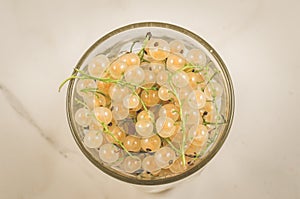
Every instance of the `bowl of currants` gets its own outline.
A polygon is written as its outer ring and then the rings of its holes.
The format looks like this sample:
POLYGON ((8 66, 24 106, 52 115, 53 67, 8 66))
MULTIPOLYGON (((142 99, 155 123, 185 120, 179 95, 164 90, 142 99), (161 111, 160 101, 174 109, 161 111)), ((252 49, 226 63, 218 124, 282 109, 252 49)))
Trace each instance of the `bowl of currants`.
POLYGON ((73 71, 72 75, 63 82, 60 88, 68 81, 67 98, 67 117, 72 134, 77 144, 85 156, 97 167, 103 172, 119 180, 138 185, 143 185, 147 187, 173 184, 201 171, 220 149, 228 134, 232 123, 234 112, 234 96, 233 87, 229 73, 224 63, 218 54, 207 42, 197 35, 183 28, 169 24, 157 22, 144 22, 124 26, 109 33, 98 40, 88 49, 80 59, 73 71))

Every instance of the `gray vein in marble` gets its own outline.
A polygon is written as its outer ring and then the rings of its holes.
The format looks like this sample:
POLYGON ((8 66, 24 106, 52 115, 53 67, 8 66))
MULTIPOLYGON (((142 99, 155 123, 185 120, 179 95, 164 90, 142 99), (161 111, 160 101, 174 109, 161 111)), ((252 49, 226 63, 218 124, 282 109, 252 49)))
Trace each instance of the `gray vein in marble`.
POLYGON ((17 114, 27 121, 31 126, 35 128, 41 137, 61 155, 65 158, 68 158, 67 153, 60 149, 58 148, 60 148, 55 141, 48 136, 46 134, 44 131, 37 123, 23 105, 17 97, 6 87, 2 84, 0 84, 0 89, 1 91, 4 95, 6 99, 9 104, 17 114))
MULTIPOLYGON (((74 156, 68 156, 68 154, 77 155, 79 154, 75 151, 71 151, 71 150, 60 147, 53 139, 49 137, 46 133, 38 124, 32 117, 18 98, 18 97, 13 94, 7 87, 0 83, 0 91, 3 93, 6 100, 16 113, 28 122, 31 126, 35 128, 39 134, 52 148, 59 153, 62 157, 75 162, 76 164, 74 165, 79 165, 81 169, 81 171, 85 173, 86 176, 93 180, 98 179, 94 177, 94 176, 91 172, 91 171, 86 169, 85 165, 81 160, 81 159, 74 158, 74 156)), ((99 183, 103 183, 102 181, 99 183)), ((106 192, 105 195, 106 197, 106 192)))

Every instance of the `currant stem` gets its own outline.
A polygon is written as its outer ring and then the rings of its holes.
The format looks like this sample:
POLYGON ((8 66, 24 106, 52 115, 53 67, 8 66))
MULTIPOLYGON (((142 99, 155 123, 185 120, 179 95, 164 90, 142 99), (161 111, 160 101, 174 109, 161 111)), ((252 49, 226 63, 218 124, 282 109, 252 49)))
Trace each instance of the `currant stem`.
POLYGON ((79 91, 86 93, 88 92, 96 94, 100 94, 104 96, 105 97, 107 97, 107 95, 106 95, 98 89, 96 88, 84 88, 86 89, 82 89, 79 91))
POLYGON ((144 102, 135 90, 134 92, 133 90, 134 96, 135 94, 138 98, 144 109, 144 110, 148 112, 148 110, 144 102))
POLYGON ((130 51, 128 52, 132 53, 133 48, 136 43, 141 41, 134 41, 131 46, 130 49, 130 51))
POLYGON ((103 132, 109 135, 113 138, 116 143, 117 141, 117 144, 121 146, 121 147, 128 155, 132 157, 133 156, 125 147, 122 142, 115 137, 109 130, 107 125, 104 123, 99 121, 103 128, 103 132))
POLYGON ((71 76, 63 81, 60 85, 58 91, 59 92, 60 92, 62 87, 69 81, 73 79, 76 79, 76 76, 72 76, 74 75, 71 76))
POLYGON ((184 142, 186 142, 185 125, 185 119, 183 115, 182 106, 182 104, 178 94, 175 88, 174 87, 173 82, 172 84, 171 79, 172 77, 175 73, 173 75, 168 77, 168 81, 170 86, 172 90, 171 91, 177 99, 178 100, 179 108, 179 115, 181 119, 181 130, 183 133, 183 134, 180 153, 182 157, 183 166, 184 165, 186 164, 184 147, 186 143, 184 142))
POLYGON ((83 106, 89 110, 90 109, 87 105, 87 104, 80 100, 76 98, 75 99, 76 103, 83 105, 83 106))
POLYGON ((161 136, 161 139, 165 140, 171 147, 172 149, 173 147, 173 151, 174 149, 177 153, 181 154, 181 150, 177 149, 172 143, 169 138, 162 138, 161 136))

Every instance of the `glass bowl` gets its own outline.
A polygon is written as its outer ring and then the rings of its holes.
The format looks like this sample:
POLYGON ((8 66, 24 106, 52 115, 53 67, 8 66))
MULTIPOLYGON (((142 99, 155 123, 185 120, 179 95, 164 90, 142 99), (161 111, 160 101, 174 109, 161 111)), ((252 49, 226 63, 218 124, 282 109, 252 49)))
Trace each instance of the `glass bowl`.
POLYGON ((89 128, 77 125, 75 118, 75 113, 83 105, 77 101, 81 98, 76 91, 76 86, 78 79, 72 77, 68 85, 66 104, 68 121, 73 136, 78 146, 84 155, 97 167, 105 173, 115 178, 128 183, 139 185, 162 185, 180 181, 195 173, 200 171, 215 155, 219 150, 223 144, 229 132, 232 123, 234 111, 234 94, 232 82, 228 71, 223 61, 216 51, 202 38, 186 29, 171 24, 156 22, 144 22, 129 25, 119 28, 107 34, 95 42, 82 56, 76 66, 72 74, 73 77, 81 77, 80 71, 87 70, 88 65, 94 57, 100 54, 105 54, 111 60, 116 59, 119 55, 129 51, 136 52, 140 51, 143 47, 145 38, 150 37, 163 39, 169 42, 173 40, 180 40, 184 43, 185 47, 180 53, 186 57, 190 49, 199 49, 205 53, 207 66, 204 73, 210 78, 206 79, 207 84, 216 82, 221 86, 222 94, 218 99, 214 98, 214 102, 218 110, 218 118, 217 122, 213 123, 206 122, 205 124, 209 130, 208 140, 205 146, 199 154, 191 155, 188 157, 193 159, 193 163, 188 169, 181 173, 175 174, 169 171, 168 168, 164 169, 164 173, 159 175, 141 175, 142 171, 131 173, 124 172, 119 168, 117 164, 113 166, 104 163, 99 157, 99 149, 93 149, 86 147, 83 141, 85 135, 89 128))

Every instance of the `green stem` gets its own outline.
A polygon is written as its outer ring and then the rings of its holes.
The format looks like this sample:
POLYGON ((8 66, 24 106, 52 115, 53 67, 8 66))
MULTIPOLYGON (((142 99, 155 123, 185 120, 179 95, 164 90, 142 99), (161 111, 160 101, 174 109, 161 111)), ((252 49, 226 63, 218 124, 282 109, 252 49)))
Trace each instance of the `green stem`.
POLYGON ((132 53, 133 48, 136 43, 140 41, 134 41, 131 46, 130 49, 130 51, 128 52, 132 53))
POLYGON ((171 147, 172 149, 173 147, 173 151, 174 149, 177 153, 181 154, 181 150, 177 149, 172 143, 169 138, 162 138, 161 136, 161 139, 165 140, 171 147))
POLYGON ((84 88, 86 89, 81 89, 80 91, 85 93, 90 92, 96 94, 100 94, 104 96, 105 98, 106 96, 106 95, 98 89, 96 88, 84 88))
POLYGON ((143 44, 142 48, 137 54, 140 58, 140 60, 143 60, 144 55, 145 51, 145 48, 148 42, 152 36, 151 32, 148 32, 146 35, 144 42, 143 40, 143 44))
POLYGON ((75 97, 75 101, 79 104, 83 105, 85 108, 90 109, 87 105, 87 104, 80 100, 76 98, 75 97))
POLYGON ((144 102, 135 90, 134 89, 133 94, 137 96, 145 111, 149 111, 148 110, 144 102))
POLYGON ((76 79, 76 76, 72 76, 74 75, 71 76, 63 81, 60 85, 58 91, 59 92, 60 92, 62 87, 69 81, 73 79, 76 79))
POLYGON ((208 85, 213 78, 219 73, 220 73, 220 71, 216 71, 209 79, 206 84, 208 85))
POLYGON ((192 65, 186 65, 184 66, 176 71, 176 72, 183 71, 187 69, 198 69, 199 71, 199 72, 203 70, 204 68, 204 67, 192 65))
POLYGON ((178 94, 175 88, 174 87, 173 83, 171 81, 172 76, 175 74, 175 72, 173 75, 168 77, 168 82, 172 90, 171 91, 177 99, 178 100, 179 108, 179 115, 181 119, 181 130, 183 134, 182 141, 180 149, 180 153, 182 157, 183 165, 187 164, 186 163, 185 157, 185 153, 184 148, 186 140, 185 125, 185 119, 183 115, 182 106, 182 104, 178 94))
POLYGON ((103 128, 103 132, 111 136, 117 144, 121 146, 121 147, 128 155, 132 157, 133 156, 125 147, 122 142, 115 137, 109 130, 107 125, 104 123, 99 121, 103 128))

